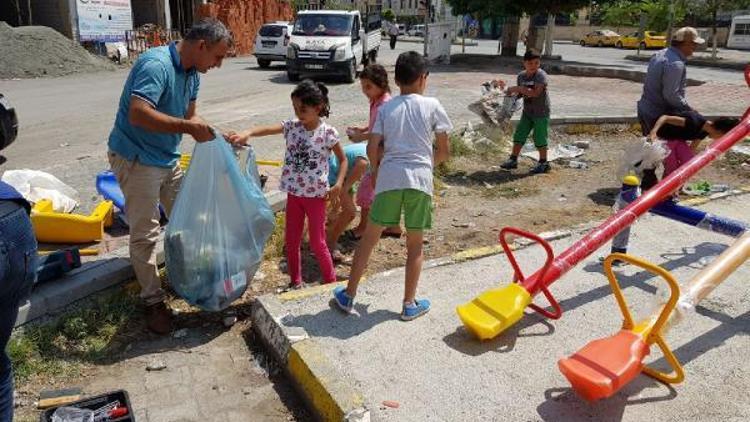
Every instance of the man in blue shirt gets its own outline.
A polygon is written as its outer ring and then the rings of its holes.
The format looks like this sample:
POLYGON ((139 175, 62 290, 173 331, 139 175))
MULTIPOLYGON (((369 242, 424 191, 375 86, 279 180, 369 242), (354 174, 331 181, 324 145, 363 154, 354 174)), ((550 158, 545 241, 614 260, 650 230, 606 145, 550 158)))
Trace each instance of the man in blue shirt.
POLYGON ((200 82, 199 74, 220 66, 232 43, 231 35, 224 25, 216 19, 208 18, 195 23, 181 42, 148 50, 138 58, 126 80, 113 128, 110 134, 108 158, 125 197, 127 218, 130 230, 130 259, 141 288, 141 297, 146 305, 147 326, 156 333, 165 334, 172 330, 171 312, 164 303, 165 296, 157 270, 155 248, 159 232, 159 216, 157 207, 160 202, 169 216, 182 179, 182 173, 179 166, 179 145, 183 134, 190 134, 198 143, 212 140, 214 136, 208 124, 196 114, 196 103, 200 82))

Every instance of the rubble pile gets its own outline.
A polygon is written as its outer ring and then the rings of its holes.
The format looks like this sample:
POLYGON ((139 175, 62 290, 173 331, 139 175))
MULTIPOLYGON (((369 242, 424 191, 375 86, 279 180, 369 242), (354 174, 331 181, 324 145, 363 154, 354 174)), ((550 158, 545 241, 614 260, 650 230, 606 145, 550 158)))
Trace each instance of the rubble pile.
POLYGON ((92 72, 115 69, 115 66, 104 59, 92 55, 77 43, 51 28, 42 26, 29 26, 14 28, 4 22, 0 22, 0 79, 29 78, 52 76, 59 76, 73 73, 92 72))

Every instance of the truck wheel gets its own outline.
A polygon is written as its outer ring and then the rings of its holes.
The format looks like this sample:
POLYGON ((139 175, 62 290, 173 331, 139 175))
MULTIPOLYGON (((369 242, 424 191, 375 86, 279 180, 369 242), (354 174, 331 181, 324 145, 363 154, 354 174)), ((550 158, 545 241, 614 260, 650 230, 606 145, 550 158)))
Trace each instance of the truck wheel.
POLYGON ((346 84, 347 83, 351 83, 355 82, 357 74, 357 63, 356 58, 353 58, 350 63, 349 66, 348 72, 345 77, 346 84))
POLYGON ((299 74, 290 72, 287 72, 287 77, 290 82, 297 82, 301 79, 300 78, 299 74))
POLYGON ((640 49, 645 50, 647 49, 647 46, 645 42, 641 42, 640 45, 640 49))
POLYGON ((270 67, 271 62, 270 60, 258 59, 258 61, 257 61, 260 68, 266 68, 270 67))

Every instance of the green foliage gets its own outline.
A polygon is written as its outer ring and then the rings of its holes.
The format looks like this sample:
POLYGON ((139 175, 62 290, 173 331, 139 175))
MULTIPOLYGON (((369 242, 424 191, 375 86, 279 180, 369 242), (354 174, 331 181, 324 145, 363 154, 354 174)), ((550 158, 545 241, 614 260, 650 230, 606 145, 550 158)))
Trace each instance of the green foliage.
POLYGON ((268 241, 264 252, 265 258, 284 257, 285 231, 285 212, 280 212, 276 214, 274 229, 268 241))
MULTIPOLYGON (((603 23, 607 25, 616 26, 638 26, 640 22, 640 17, 642 13, 646 16, 646 29, 659 32, 663 32, 668 28, 669 22, 669 16, 670 0, 618 0, 604 7, 604 16, 603 23)), ((684 20, 687 10, 685 1, 674 1, 674 22, 678 23, 684 20)))
POLYGON ((382 14, 382 18, 390 22, 394 22, 396 16, 392 9, 386 9, 382 14))
POLYGON ((113 347, 115 336, 124 329, 136 310, 137 297, 123 291, 119 291, 63 316, 53 323, 27 327, 12 336, 7 348, 14 370, 16 381, 22 381, 35 376, 71 375, 77 373, 82 361, 95 361, 104 357, 113 347))

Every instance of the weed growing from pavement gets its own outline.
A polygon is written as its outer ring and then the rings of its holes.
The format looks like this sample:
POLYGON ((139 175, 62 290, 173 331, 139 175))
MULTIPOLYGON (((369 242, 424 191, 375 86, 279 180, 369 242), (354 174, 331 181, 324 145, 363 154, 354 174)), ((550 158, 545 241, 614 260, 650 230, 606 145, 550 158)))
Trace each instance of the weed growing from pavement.
POLYGON ((504 198, 509 199, 533 195, 539 192, 539 189, 523 188, 505 185, 497 185, 483 189, 481 192, 481 196, 485 198, 504 198))
POLYGON ((451 157, 460 157, 465 156, 471 153, 471 149, 467 146, 462 136, 459 132, 454 132, 449 136, 450 152, 451 157))
POLYGON ((20 383, 36 376, 74 376, 79 373, 83 363, 95 362, 107 356, 113 349, 115 336, 122 331, 137 311, 137 296, 123 289, 108 295, 100 297, 75 310, 61 316, 54 321, 49 323, 24 327, 13 335, 8 345, 8 351, 14 368, 16 382, 20 383))
POLYGON ((284 248, 285 239, 284 235, 285 229, 285 212, 278 212, 275 217, 275 227, 266 245, 265 252, 265 259, 285 257, 284 248))

